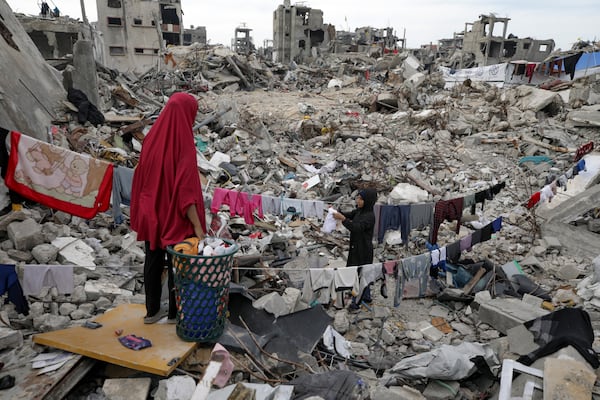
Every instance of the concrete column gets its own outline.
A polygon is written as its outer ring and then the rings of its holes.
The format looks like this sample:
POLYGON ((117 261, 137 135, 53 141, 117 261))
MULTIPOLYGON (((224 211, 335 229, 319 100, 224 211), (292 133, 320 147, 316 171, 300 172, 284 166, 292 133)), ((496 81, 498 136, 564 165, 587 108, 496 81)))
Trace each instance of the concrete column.
POLYGON ((73 87, 80 90, 85 93, 91 103, 97 106, 99 105, 99 99, 96 66, 93 51, 92 41, 88 40, 78 40, 73 47, 73 63, 75 70, 72 75, 73 87))

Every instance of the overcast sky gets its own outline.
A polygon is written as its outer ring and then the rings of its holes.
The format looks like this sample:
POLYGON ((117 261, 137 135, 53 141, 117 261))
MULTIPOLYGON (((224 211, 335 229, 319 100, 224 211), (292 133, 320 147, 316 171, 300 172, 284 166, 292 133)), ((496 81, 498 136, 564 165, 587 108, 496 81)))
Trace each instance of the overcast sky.
MULTIPOLYGON (((402 37, 406 31, 407 47, 416 47, 445 38, 451 38, 454 32, 464 31, 464 23, 476 21, 479 15, 493 13, 497 16, 511 18, 507 31, 521 38, 530 37, 541 40, 554 39, 557 47, 567 51, 578 38, 585 40, 600 40, 600 0, 572 0, 568 1, 548 0, 452 0, 418 0, 414 1, 372 0, 311 0, 303 3, 313 8, 321 9, 324 13, 324 22, 334 24, 337 30, 353 30, 358 27, 369 26, 380 28, 390 26, 394 28, 397 36, 402 37)), ((260 47, 265 39, 272 39, 272 25, 273 12, 284 0, 220 0, 216 1, 194 0, 181 0, 184 26, 206 26, 208 39, 211 44, 221 43, 229 46, 236 27, 244 23, 252 30, 255 46, 260 47)), ((75 18, 81 18, 80 0, 47 0, 53 9, 56 4, 62 13, 75 18)), ((13 11, 29 14, 39 14, 39 0, 7 0, 13 11)), ((97 20, 96 0, 85 0, 86 13, 90 21, 97 20)), ((501 35, 501 30, 495 31, 494 35, 501 35)))

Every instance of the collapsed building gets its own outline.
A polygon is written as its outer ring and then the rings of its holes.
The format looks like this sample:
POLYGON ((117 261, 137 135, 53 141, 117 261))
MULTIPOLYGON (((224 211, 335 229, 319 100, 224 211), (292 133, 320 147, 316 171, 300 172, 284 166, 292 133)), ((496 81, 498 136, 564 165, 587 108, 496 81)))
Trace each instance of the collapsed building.
POLYGON ((202 45, 207 45, 207 38, 206 27, 201 26, 195 27, 193 25, 189 28, 184 30, 183 41, 183 45, 187 46, 194 43, 198 43, 202 45))
POLYGON ((83 23, 64 16, 57 18, 42 18, 18 14, 17 18, 40 52, 50 65, 57 67, 64 59, 72 56, 73 52, 73 46, 77 40, 84 39, 83 23))
POLYGON ((451 67, 456 68, 466 68, 491 65, 516 60, 527 60, 531 62, 540 62, 547 58, 554 50, 555 43, 553 39, 539 40, 528 38, 519 38, 511 33, 507 35, 510 18, 501 18, 489 13, 489 15, 480 15, 478 20, 471 23, 466 23, 463 32, 455 33, 452 39, 440 39, 439 44, 439 52, 436 57, 443 56, 456 57, 451 67))
POLYGON ((389 27, 383 29, 379 29, 371 27, 356 28, 354 32, 348 32, 340 31, 336 32, 335 49, 335 53, 351 52, 370 53, 374 50, 380 54, 397 51, 405 48, 405 38, 398 38, 395 34, 393 28, 389 27))
POLYGON ((232 43, 232 47, 235 52, 241 54, 247 55, 253 53, 255 49, 251 35, 252 29, 243 24, 240 26, 236 27, 232 43))
POLYGON ((275 62, 288 63, 291 61, 301 62, 313 60, 317 57, 320 47, 328 48, 330 43, 335 37, 335 28, 330 25, 324 24, 322 10, 310 8, 303 3, 296 3, 292 5, 290 0, 286 0, 273 12, 273 57, 275 62))

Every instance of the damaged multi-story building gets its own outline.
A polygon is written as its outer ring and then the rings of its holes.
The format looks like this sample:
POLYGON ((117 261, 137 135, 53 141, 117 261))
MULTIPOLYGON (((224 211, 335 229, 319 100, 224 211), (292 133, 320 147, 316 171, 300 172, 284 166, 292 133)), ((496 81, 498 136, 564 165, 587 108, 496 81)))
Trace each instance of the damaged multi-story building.
POLYGON ((356 28, 354 32, 340 31, 336 32, 335 49, 335 53, 352 52, 370 52, 374 48, 378 51, 384 52, 405 49, 405 39, 396 36, 392 27, 387 27, 381 29, 367 26, 367 27, 356 28))
POLYGON ((303 62, 315 58, 318 54, 321 47, 328 47, 335 35, 335 26, 323 23, 323 10, 310 8, 306 4, 301 2, 292 5, 290 0, 284 0, 284 4, 278 6, 273 15, 273 58, 275 62, 289 63, 290 61, 303 62))
POLYGON ((194 27, 193 25, 189 28, 184 30, 183 41, 183 45, 187 46, 194 43, 198 43, 202 45, 207 45, 207 36, 206 27, 202 26, 194 27))
POLYGON ((477 21, 470 23, 466 23, 463 33, 455 33, 453 39, 440 39, 439 44, 439 56, 450 55, 459 49, 463 56, 453 67, 463 68, 490 65, 517 60, 526 60, 530 62, 540 62, 547 58, 554 50, 555 44, 554 39, 538 40, 529 37, 525 38, 519 38, 511 33, 507 35, 509 18, 502 18, 491 15, 480 15, 477 21))
POLYGON ((252 29, 247 27, 245 24, 241 24, 240 26, 236 27, 234 34, 234 38, 232 42, 232 46, 235 52, 239 54, 243 54, 247 55, 255 51, 255 48, 251 34, 252 29))
POLYGON ((98 18, 97 29, 103 34, 104 57, 103 64, 122 72, 143 72, 157 65, 159 59, 168 45, 183 45, 183 32, 184 34, 180 0, 97 0, 97 7, 98 18))
POLYGON ((17 18, 44 58, 52 65, 56 67, 65 61, 66 58, 72 57, 74 44, 80 39, 84 39, 84 27, 83 22, 66 17, 54 18, 43 18, 21 14, 16 14, 17 18))

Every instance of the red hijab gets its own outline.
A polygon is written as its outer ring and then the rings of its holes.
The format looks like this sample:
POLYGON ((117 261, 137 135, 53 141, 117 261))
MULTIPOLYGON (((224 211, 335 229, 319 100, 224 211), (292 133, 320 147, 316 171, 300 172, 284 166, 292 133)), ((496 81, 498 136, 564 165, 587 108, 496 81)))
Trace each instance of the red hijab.
POLYGON ((198 108, 196 100, 191 95, 184 93, 177 93, 172 95, 144 140, 139 161, 134 173, 132 188, 130 211, 131 228, 136 232, 139 241, 150 241, 150 250, 162 249, 179 242, 186 238, 194 235, 193 225, 186 215, 188 208, 195 204, 203 229, 206 233, 205 214, 201 185, 197 166, 196 151, 192 128, 198 108))

